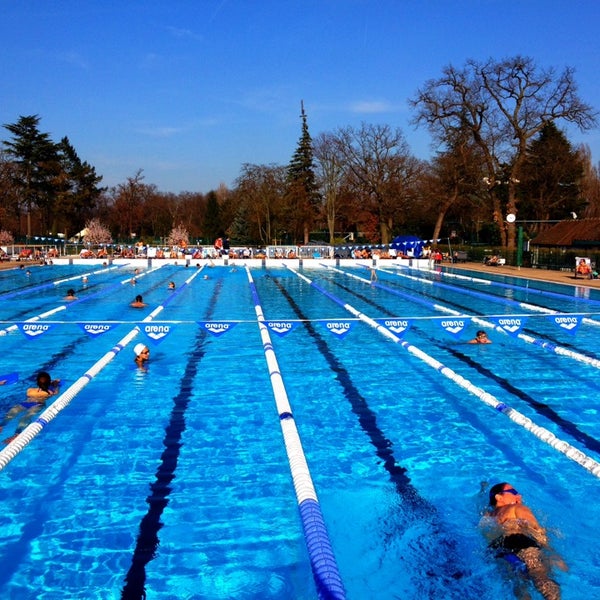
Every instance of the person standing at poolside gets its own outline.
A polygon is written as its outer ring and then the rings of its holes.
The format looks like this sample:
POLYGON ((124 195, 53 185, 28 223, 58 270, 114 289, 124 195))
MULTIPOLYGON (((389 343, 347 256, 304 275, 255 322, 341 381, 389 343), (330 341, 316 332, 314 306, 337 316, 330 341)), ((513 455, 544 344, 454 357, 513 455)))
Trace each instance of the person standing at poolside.
MULTIPOLYGON (((486 516, 492 519, 487 522, 488 528, 487 534, 492 540, 488 546, 496 552, 496 557, 504 559, 518 572, 532 582, 536 588, 546 600, 560 600, 561 594, 559 585, 549 576, 550 569, 547 551, 549 547, 546 531, 539 523, 531 510, 523 504, 521 495, 507 481, 492 486, 489 493, 489 502, 492 509, 486 516)), ((518 590, 520 598, 530 598, 525 590, 518 590)), ((566 570, 564 563, 560 558, 556 563, 566 570)))
POLYGON ((60 379, 52 380, 50 375, 46 372, 38 372, 36 379, 36 387, 27 388, 27 399, 13 407, 9 410, 0 424, 0 432, 7 423, 21 413, 25 413, 20 419, 14 434, 3 441, 7 444, 14 440, 29 424, 34 416, 41 412, 45 406, 48 398, 59 393, 60 379))

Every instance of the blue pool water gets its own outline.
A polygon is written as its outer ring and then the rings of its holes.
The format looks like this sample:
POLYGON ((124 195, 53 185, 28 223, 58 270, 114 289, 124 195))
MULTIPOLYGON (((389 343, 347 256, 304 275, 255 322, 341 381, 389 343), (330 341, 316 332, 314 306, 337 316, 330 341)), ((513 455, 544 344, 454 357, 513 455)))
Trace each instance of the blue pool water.
MULTIPOLYGON (((361 265, 293 270, 282 266, 250 269, 266 320, 294 325, 292 332, 271 339, 347 597, 358 600, 405 598, 511 598, 511 585, 505 572, 488 553, 478 525, 485 503, 481 482, 511 481, 548 529, 554 547, 570 568, 553 572, 566 598, 600 598, 597 542, 599 481, 593 474, 447 376, 453 374, 530 419, 594 461, 600 461, 600 421, 598 417, 600 296, 594 290, 456 271, 428 272, 383 265, 373 286, 361 265), (396 342, 348 311, 349 306, 372 319, 410 323, 396 342), (495 319, 522 319, 524 328, 513 336, 493 328, 495 319), (569 330, 558 326, 548 311, 578 316, 578 326, 569 330), (482 327, 495 342, 484 346, 465 343, 482 327), (463 321, 464 329, 454 336, 443 329, 442 321, 463 321), (342 319, 351 328, 343 337, 330 331, 342 319), (415 348, 447 368, 436 369, 425 361, 415 348)), ((98 598, 209 599, 314 599, 317 594, 246 270, 240 265, 198 269, 168 264, 144 269, 133 287, 133 265, 104 267, 86 264, 0 272, 2 374, 19 373, 19 382, 0 386, 2 414, 23 398, 38 369, 45 369, 71 387, 159 306, 165 307, 153 320, 171 325, 171 333, 156 345, 140 331, 84 385, 67 407, 1 470, 0 597, 20 599, 98 598), (39 320, 52 328, 30 340, 14 325, 60 308, 39 320), (134 368, 132 347, 141 340, 152 349, 148 373, 134 368), (106 322, 115 327, 95 338, 84 332, 81 323, 106 322), (229 329, 219 337, 207 332, 204 322, 227 322, 229 329), (133 310, 128 304, 138 292, 149 306, 133 310), (62 300, 72 286, 80 301, 69 304, 62 300), (166 288, 172 279, 177 285, 175 293, 166 288)), ((15 422, 6 426, 1 437, 13 434, 15 422)))

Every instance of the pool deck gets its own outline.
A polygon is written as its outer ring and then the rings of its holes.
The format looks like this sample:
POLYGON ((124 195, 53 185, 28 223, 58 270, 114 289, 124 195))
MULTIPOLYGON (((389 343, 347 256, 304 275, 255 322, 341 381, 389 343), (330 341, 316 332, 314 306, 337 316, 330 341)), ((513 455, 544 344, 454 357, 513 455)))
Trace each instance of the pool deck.
POLYGON ((566 271, 561 271, 511 266, 486 266, 481 263, 468 262, 452 265, 456 268, 461 268, 483 272, 492 274, 496 274, 533 280, 540 280, 555 283, 570 285, 581 286, 600 289, 600 279, 584 279, 579 277, 575 280, 574 272, 566 271))

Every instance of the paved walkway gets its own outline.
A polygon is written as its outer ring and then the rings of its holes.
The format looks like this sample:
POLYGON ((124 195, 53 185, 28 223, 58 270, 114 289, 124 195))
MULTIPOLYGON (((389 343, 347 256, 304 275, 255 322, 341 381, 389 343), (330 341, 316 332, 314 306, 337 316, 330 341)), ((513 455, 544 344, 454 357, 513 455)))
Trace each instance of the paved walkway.
POLYGON ((575 279, 574 272, 559 271, 551 270, 509 266, 504 266, 492 267, 484 265, 481 263, 468 262, 464 263, 458 263, 451 266, 459 269, 463 268, 469 270, 473 270, 488 273, 496 274, 533 280, 541 280, 553 283, 582 286, 600 289, 600 279, 585 279, 579 278, 575 279))

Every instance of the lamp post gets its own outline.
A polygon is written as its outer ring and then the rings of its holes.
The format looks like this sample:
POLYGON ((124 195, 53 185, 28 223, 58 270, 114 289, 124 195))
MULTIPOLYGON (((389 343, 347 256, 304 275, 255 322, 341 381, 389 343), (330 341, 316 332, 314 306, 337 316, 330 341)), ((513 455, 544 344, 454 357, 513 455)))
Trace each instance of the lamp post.
MULTIPOLYGON (((527 223, 558 223, 562 220, 521 220, 517 221, 514 213, 509 213, 506 217, 506 221, 511 224, 518 223, 517 246, 516 264, 519 271, 522 265, 523 249, 523 226, 520 224, 527 223)), ((571 216, 573 220, 577 219, 576 213, 572 212, 571 216)))

